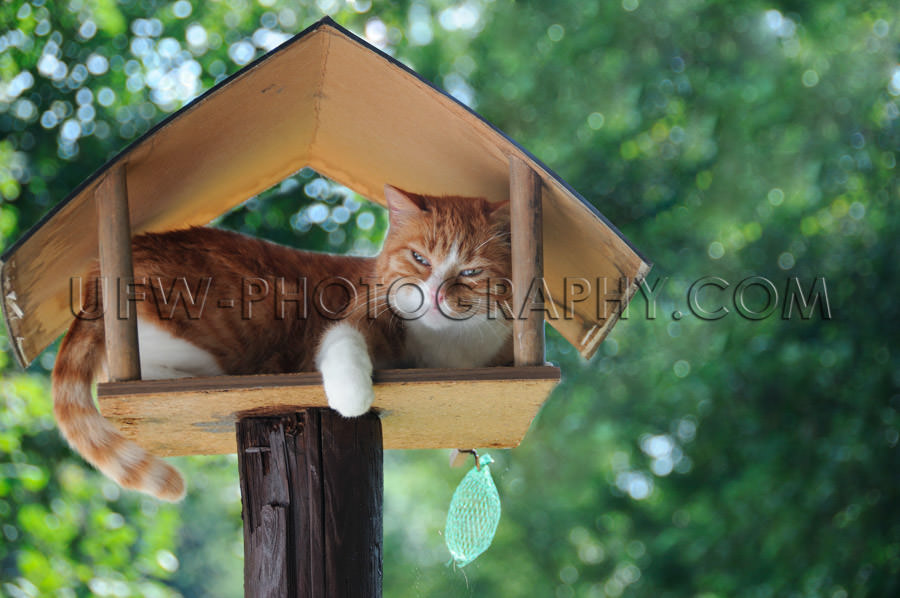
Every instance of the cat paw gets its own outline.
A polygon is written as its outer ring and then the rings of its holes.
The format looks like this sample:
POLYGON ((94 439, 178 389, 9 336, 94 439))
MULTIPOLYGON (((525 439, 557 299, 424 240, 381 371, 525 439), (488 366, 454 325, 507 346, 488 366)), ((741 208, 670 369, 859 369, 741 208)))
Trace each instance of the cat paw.
POLYGON ((323 337, 316 360, 317 367, 322 374, 324 390, 330 407, 346 417, 354 417, 362 415, 368 411, 374 401, 374 392, 372 382, 372 364, 365 339, 357 329, 347 324, 338 324, 330 329, 323 337))
POLYGON ((329 406, 345 417, 356 417, 365 414, 370 408, 374 399, 374 392, 371 377, 360 372, 345 372, 340 376, 327 376, 323 374, 323 383, 329 406))

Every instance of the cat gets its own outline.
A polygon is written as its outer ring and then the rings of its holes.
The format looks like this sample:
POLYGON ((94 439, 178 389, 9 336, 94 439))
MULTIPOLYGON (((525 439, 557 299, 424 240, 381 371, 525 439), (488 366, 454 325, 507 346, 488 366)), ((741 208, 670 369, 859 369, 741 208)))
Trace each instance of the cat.
MULTIPOLYGON (((420 195, 386 185, 389 225, 382 251, 375 259, 306 252, 227 231, 200 227, 133 237, 134 300, 128 307, 136 309, 142 379, 311 371, 320 371, 329 405, 347 418, 367 413, 373 402, 372 367, 474 367, 512 363, 510 309, 510 251, 508 202, 491 203, 481 198, 420 195)), ((103 318, 114 312, 114 305, 103 315, 103 289, 96 264, 87 278, 80 309, 61 344, 52 375, 55 416, 64 437, 79 454, 118 484, 171 502, 184 497, 185 483, 179 471, 122 436, 98 411, 91 396, 91 383, 104 377, 105 361, 103 318)))

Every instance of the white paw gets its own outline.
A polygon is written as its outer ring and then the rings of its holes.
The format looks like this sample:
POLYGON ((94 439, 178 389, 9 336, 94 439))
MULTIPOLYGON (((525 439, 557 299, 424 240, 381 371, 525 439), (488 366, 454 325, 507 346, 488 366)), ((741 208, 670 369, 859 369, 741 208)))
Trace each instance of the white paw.
POLYGON ((322 375, 324 388, 330 407, 346 417, 360 416, 368 411, 374 399, 374 392, 371 378, 372 372, 372 364, 364 337, 358 330, 347 324, 338 324, 330 329, 323 338, 316 360, 317 366, 322 375))
POLYGON ((371 377, 362 372, 353 371, 335 375, 329 375, 323 372, 324 388, 330 407, 346 417, 355 417, 365 414, 370 408, 374 399, 374 392, 371 377))

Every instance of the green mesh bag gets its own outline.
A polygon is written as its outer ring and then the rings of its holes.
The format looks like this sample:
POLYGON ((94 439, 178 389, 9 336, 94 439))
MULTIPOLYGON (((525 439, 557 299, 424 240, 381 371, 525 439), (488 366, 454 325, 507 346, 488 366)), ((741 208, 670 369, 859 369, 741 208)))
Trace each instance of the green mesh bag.
POLYGON ((493 461, 487 454, 479 458, 478 465, 469 471, 455 491, 451 501, 445 528, 445 541, 455 563, 459 568, 469 564, 490 546, 498 525, 501 513, 499 496, 491 476, 489 464, 493 461))

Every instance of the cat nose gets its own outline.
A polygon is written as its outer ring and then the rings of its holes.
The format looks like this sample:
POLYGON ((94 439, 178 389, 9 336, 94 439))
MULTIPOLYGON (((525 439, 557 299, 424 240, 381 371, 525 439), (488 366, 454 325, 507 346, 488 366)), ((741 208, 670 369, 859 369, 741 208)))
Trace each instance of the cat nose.
POLYGON ((437 301, 438 303, 442 303, 444 301, 445 297, 445 289, 442 287, 437 290, 436 298, 437 296, 437 301))

